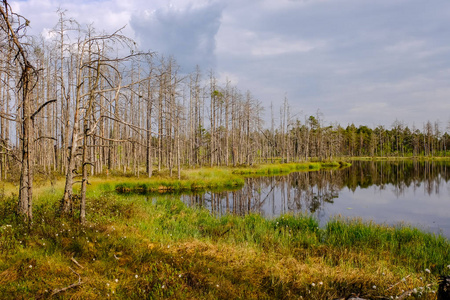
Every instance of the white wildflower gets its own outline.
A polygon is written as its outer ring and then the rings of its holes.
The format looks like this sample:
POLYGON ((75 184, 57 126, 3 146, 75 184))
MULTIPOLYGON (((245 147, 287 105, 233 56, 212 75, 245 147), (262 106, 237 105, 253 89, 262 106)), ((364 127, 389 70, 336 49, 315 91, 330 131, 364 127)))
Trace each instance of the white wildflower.
POLYGON ((376 285, 372 285, 374 286, 371 288, 376 289, 377 288, 376 285))
POLYGON ((431 272, 427 267, 425 270, 426 273, 431 273, 431 272))
POLYGON ((135 278, 137 279, 139 277, 136 273, 135 278))
POLYGON ((312 283, 311 286, 314 287, 315 287, 315 283, 312 283))

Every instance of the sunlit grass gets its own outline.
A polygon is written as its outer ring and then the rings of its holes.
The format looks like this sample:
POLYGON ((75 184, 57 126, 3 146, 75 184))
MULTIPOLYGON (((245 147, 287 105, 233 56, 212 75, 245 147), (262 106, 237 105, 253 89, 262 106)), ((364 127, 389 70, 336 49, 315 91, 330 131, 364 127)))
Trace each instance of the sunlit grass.
POLYGON ((391 227, 358 220, 334 219, 321 229, 317 220, 308 215, 284 215, 270 220, 258 215, 214 217, 208 210, 189 208, 177 198, 170 196, 153 198, 137 195, 117 195, 102 190, 102 186, 94 184, 88 200, 88 223, 81 228, 75 219, 58 217, 56 197, 40 197, 36 202, 34 224, 30 229, 14 217, 15 199, 3 198, 0 202, 0 293, 2 299, 33 298, 49 298, 53 292, 77 282, 80 275, 82 284, 57 294, 60 298, 87 299, 141 299, 163 298, 184 299, 252 299, 283 298, 326 299, 356 295, 371 299, 396 297, 408 290, 416 288, 422 299, 434 299, 438 275, 449 271, 450 257, 448 240, 407 227, 391 227))
POLYGON ((266 176, 283 174, 287 174, 292 172, 318 170, 322 168, 336 168, 349 166, 349 164, 344 162, 310 162, 306 163, 275 164, 231 168, 223 167, 182 170, 180 180, 164 176, 158 175, 151 178, 120 177, 106 178, 102 178, 102 184, 105 189, 115 190, 121 193, 136 193, 140 194, 163 193, 197 192, 208 190, 217 190, 234 189, 242 187, 246 176, 266 176))

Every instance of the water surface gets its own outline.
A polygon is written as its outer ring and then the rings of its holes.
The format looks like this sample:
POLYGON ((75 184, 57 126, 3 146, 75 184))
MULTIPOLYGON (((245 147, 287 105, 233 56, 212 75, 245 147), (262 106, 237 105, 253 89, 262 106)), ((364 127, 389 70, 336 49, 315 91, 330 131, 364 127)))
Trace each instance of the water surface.
POLYGON ((339 170, 325 170, 310 172, 293 173, 283 176, 248 178, 242 190, 194 195, 183 195, 182 200, 190 205, 206 207, 218 215, 229 213, 243 215, 253 212, 272 217, 287 213, 310 213, 316 216, 323 225, 332 217, 338 215, 394 225, 402 222, 430 232, 440 233, 450 238, 450 162, 423 162, 411 161, 389 162, 369 162, 355 161, 350 168, 339 170))

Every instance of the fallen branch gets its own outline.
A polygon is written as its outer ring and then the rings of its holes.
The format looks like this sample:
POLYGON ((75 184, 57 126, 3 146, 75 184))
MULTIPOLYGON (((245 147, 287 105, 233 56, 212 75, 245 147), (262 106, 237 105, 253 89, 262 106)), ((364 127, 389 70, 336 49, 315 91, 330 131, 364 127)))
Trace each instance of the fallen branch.
POLYGON ((402 282, 403 282, 412 275, 408 275, 400 281, 389 287, 387 290, 389 290, 396 286, 402 282))
POLYGON ((83 265, 82 267, 73 257, 71 259, 76 265, 82 269, 84 269, 83 265))
POLYGON ((414 289, 413 289, 403 292, 399 297, 395 299, 401 300, 399 299, 405 299, 405 298, 410 296, 413 292, 414 294, 414 289))
POLYGON ((77 275, 78 277, 78 282, 72 284, 66 287, 59 289, 55 289, 51 295, 51 297, 61 292, 63 292, 71 288, 73 288, 81 285, 84 283, 81 280, 81 276, 71 268, 69 267, 71 271, 77 275))

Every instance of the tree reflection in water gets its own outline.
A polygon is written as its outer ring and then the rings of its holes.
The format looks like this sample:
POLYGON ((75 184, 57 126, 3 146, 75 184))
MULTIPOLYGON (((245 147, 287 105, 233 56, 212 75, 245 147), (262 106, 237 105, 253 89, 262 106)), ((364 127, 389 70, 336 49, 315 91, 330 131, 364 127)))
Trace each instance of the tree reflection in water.
MULTIPOLYGON (((354 192, 360 189, 373 188, 378 191, 392 191, 396 197, 400 197, 408 191, 418 191, 423 190, 425 195, 439 194, 443 183, 448 184, 450 177, 450 162, 436 161, 429 162, 408 160, 401 160, 396 162, 380 161, 354 161, 352 167, 341 170, 327 170, 293 173, 283 176, 248 178, 245 185, 242 189, 233 191, 212 192, 196 195, 185 195, 181 198, 187 203, 193 206, 207 207, 216 215, 231 213, 238 215, 245 215, 251 212, 256 212, 268 216, 275 216, 286 213, 293 213, 306 212, 320 215, 322 210, 328 205, 332 205, 343 189, 347 189, 354 192)), ((450 194, 447 189, 446 194, 450 194)))

